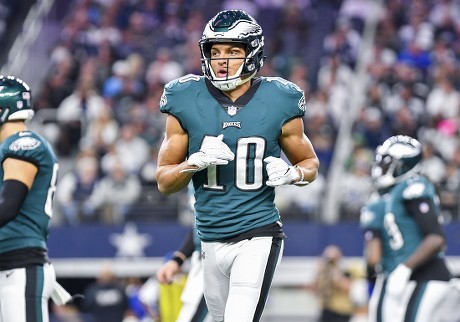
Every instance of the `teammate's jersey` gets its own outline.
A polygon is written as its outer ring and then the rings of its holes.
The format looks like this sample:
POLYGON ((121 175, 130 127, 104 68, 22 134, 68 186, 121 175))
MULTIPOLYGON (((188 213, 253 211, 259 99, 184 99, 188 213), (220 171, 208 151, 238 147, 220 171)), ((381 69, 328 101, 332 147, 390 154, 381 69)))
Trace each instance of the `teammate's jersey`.
POLYGON ((265 185, 268 178, 263 160, 267 156, 280 157, 281 151, 278 143, 282 126, 291 119, 304 116, 305 100, 303 92, 296 85, 281 78, 258 78, 255 82, 258 87, 249 101, 241 109, 231 106, 225 109, 209 91, 204 76, 188 75, 166 84, 161 103, 161 111, 175 116, 189 137, 188 155, 198 151, 205 137, 224 134, 223 140, 235 154, 235 159, 224 166, 211 166, 204 170, 194 174, 193 179, 196 200, 195 207, 197 229, 201 239, 207 241, 225 240, 247 231, 273 223, 280 219, 279 213, 274 204, 274 189, 265 185))
MULTIPOLYGON (((13 250, 25 248, 36 248, 47 249, 46 243, 48 236, 49 223, 52 215, 52 202, 57 176, 58 165, 56 157, 49 143, 40 136, 30 131, 22 131, 11 136, 1 143, 0 148, 0 162, 2 163, 8 158, 13 158, 23 160, 32 163, 37 166, 38 170, 33 185, 29 191, 16 217, 0 228, 0 254, 13 250)), ((3 178, 4 172, 2 167, 0 167, 0 177, 3 178)), ((0 190, 3 184, 0 180, 0 190)))
POLYGON ((382 257, 380 261, 380 264, 382 272, 388 274, 396 265, 395 260, 392 256, 392 251, 388 242, 388 234, 385 229, 384 223, 385 211, 385 205, 388 195, 378 195, 362 208, 360 218, 360 226, 365 235, 365 239, 371 238, 375 236, 381 239, 382 243, 382 257))
POLYGON ((384 223, 386 230, 386 234, 384 234, 384 243, 390 245, 391 253, 395 260, 395 268, 397 264, 405 261, 416 249, 419 245, 423 237, 415 220, 407 211, 404 205, 404 201, 416 198, 434 198, 435 193, 434 188, 424 177, 419 176, 400 183, 395 186, 389 194, 388 201, 386 204, 384 223))
MULTIPOLYGON (((389 250, 391 254, 384 254, 385 257, 389 256, 394 259, 392 266, 387 268, 389 273, 399 264, 405 262, 410 255, 418 248, 421 242, 424 237, 414 217, 405 209, 405 202, 417 199, 431 199, 434 205, 439 206, 439 201, 434 186, 423 176, 415 176, 396 185, 389 193, 385 206, 385 215, 384 220, 385 234, 383 235, 384 243, 391 246, 383 251, 385 252, 389 250)), ((420 267, 413 273, 412 278, 424 280, 434 279, 449 280, 449 274, 444 262, 444 255, 441 251, 431 260, 420 267)), ((428 212, 427 215, 434 215, 428 212)))

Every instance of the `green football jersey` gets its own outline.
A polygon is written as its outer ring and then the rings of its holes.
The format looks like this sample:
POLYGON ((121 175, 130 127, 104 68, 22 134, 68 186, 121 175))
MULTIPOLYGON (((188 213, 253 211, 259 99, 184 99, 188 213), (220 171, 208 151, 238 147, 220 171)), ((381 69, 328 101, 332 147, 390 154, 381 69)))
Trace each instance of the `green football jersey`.
POLYGON ((399 264, 404 262, 416 249, 420 244, 424 237, 414 217, 405 208, 405 202, 414 199, 427 198, 432 199, 435 205, 439 205, 439 201, 433 184, 428 181, 428 179, 422 176, 416 176, 397 184, 389 193, 385 206, 384 226, 385 230, 384 239, 384 243, 390 247, 383 250, 390 253, 383 255, 394 259, 392 264, 388 269, 389 273, 399 264))
MULTIPOLYGON (((0 158, 1 162, 8 158, 14 158, 26 161, 32 163, 37 166, 38 170, 33 185, 29 191, 16 217, 4 226, 0 228, 0 253, 23 248, 36 247, 47 249, 46 242, 48 237, 49 225, 50 219, 52 215, 52 201, 56 185, 58 166, 57 159, 49 143, 43 138, 37 134, 29 131, 22 131, 11 136, 1 143, 0 158)), ((0 177, 3 178, 4 172, 2 167, 0 167, 0 177)), ((0 181, 0 189, 4 183, 0 181)))
POLYGON ((375 234, 382 240, 382 256, 380 260, 380 265, 383 273, 389 273, 395 266, 395 260, 392 255, 392 250, 388 242, 389 236, 385 229, 384 222, 386 202, 389 196, 387 195, 378 195, 367 203, 361 210, 360 221, 360 226, 364 233, 366 238, 371 238, 366 234, 375 234))
POLYGON ((188 134, 189 143, 188 150, 189 155, 198 151, 205 137, 223 135, 223 140, 235 154, 235 159, 227 165, 210 167, 194 174, 193 179, 196 200, 195 207, 196 225, 200 239, 207 241, 225 240, 247 231, 273 223, 281 219, 274 203, 274 189, 265 184, 268 178, 263 160, 267 156, 281 157, 281 150, 278 142, 282 126, 291 119, 303 116, 305 111, 305 99, 303 91, 294 84, 281 78, 270 78, 262 77, 257 79, 257 89, 250 100, 241 108, 224 108, 208 90, 204 76, 187 75, 167 84, 161 100, 161 111, 175 116, 188 134))

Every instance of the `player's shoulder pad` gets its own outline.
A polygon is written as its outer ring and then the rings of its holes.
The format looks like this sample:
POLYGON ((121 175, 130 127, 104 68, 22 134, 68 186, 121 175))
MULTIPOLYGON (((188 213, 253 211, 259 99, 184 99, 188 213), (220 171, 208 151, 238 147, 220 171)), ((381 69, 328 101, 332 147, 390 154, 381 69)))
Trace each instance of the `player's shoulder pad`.
POLYGON ((370 226, 371 226, 378 221, 379 214, 380 216, 379 210, 376 204, 371 204, 373 205, 365 205, 365 206, 361 208, 359 221, 361 228, 366 228, 370 226))
POLYGON ((383 218, 385 211, 385 198, 377 194, 373 194, 369 200, 370 201, 361 208, 360 217, 360 225, 362 228, 366 228, 375 224, 379 221, 379 218, 383 218))
POLYGON ((17 151, 22 151, 20 150, 27 151, 34 150, 40 147, 43 143, 43 139, 36 134, 30 131, 21 131, 14 134, 8 138, 8 142, 7 149, 12 152, 17 151))
POLYGON ((417 176, 406 181, 406 186, 403 191, 402 194, 404 200, 410 200, 422 198, 429 198, 433 197, 434 193, 434 187, 425 177, 421 176, 417 176))
POLYGON ((367 227, 370 223, 374 221, 376 217, 376 215, 369 207, 365 206, 361 208, 359 223, 362 228, 367 227))
POLYGON ((201 76, 193 74, 188 74, 186 75, 181 77, 170 81, 164 87, 165 92, 170 92, 179 91, 187 88, 201 81, 204 77, 205 76, 201 76))
POLYGON ((305 112, 306 108, 306 103, 305 94, 303 90, 296 84, 281 77, 262 77, 263 80, 272 86, 282 95, 283 94, 292 98, 298 100, 298 106, 301 110, 305 112))
POLYGON ((189 91, 191 87, 197 84, 204 79, 204 76, 201 76, 193 74, 188 74, 181 77, 170 81, 164 86, 164 90, 160 100, 160 108, 164 108, 168 104, 170 100, 173 100, 176 93, 180 93, 183 94, 186 89, 189 91))
POLYGON ((44 142, 42 138, 38 135, 30 131, 21 131, 16 133, 9 137, 5 143, 4 148, 4 154, 13 155, 17 156, 21 158, 35 159, 37 154, 41 153, 46 147, 44 142))

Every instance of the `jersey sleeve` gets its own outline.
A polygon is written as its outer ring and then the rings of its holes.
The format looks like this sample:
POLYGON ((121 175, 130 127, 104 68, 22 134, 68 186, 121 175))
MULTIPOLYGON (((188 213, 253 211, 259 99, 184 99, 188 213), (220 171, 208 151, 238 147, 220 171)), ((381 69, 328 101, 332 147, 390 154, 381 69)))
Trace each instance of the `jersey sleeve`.
POLYGON ((424 177, 420 177, 420 179, 409 182, 407 186, 403 191, 403 197, 405 206, 408 211, 416 221, 422 234, 425 236, 429 234, 434 234, 443 235, 442 229, 439 220, 439 208, 437 204, 438 200, 434 186, 424 177))
POLYGON ((202 77, 193 74, 189 74, 176 79, 169 82, 164 86, 164 90, 160 100, 160 111, 164 113, 175 114, 180 113, 183 106, 187 106, 187 102, 195 96, 196 99, 196 94, 193 88, 193 84, 195 84, 201 81, 202 77))
POLYGON ((4 159, 9 158, 13 158, 29 162, 34 164, 39 167, 44 154, 46 147, 43 141, 37 137, 32 135, 21 136, 17 134, 6 142, 3 148, 4 159))
POLYGON ((164 86, 164 90, 160 100, 160 112, 175 116, 185 131, 189 131, 185 125, 185 120, 189 114, 189 111, 191 103, 196 101, 198 94, 197 84, 202 81, 202 77, 193 74, 189 74, 171 81, 164 86))
POLYGON ((170 113, 172 109, 174 97, 174 93, 175 85, 177 84, 177 80, 173 80, 169 82, 164 86, 164 88, 163 93, 160 100, 160 111, 164 113, 170 113))
POLYGON ((275 102, 279 100, 278 104, 274 104, 277 106, 283 106, 286 120, 289 120, 298 117, 303 117, 305 113, 306 109, 306 105, 305 94, 303 90, 298 86, 294 83, 280 77, 266 77, 265 80, 274 87, 269 93, 271 102, 275 102), (274 95, 272 94, 277 93, 274 95))
POLYGON ((371 229, 380 229, 382 226, 383 218, 385 207, 383 200, 379 199, 378 200, 372 201, 367 204, 361 208, 360 215, 360 228, 365 231, 371 229))
POLYGON ((419 179, 408 182, 402 193, 403 200, 408 201, 418 199, 434 199, 436 193, 434 187, 426 178, 420 177, 419 179))
POLYGON ((303 117, 305 113, 306 109, 306 104, 305 95, 304 91, 299 88, 296 84, 289 81, 288 81, 286 86, 289 91, 289 93, 292 109, 294 116, 303 117))

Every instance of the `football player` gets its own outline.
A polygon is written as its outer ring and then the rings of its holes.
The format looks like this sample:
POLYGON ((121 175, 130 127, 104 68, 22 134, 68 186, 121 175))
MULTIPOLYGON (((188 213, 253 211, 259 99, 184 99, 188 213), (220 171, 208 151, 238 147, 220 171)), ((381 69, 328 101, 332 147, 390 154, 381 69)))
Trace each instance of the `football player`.
POLYGON ((372 172, 376 187, 382 194, 362 212, 361 223, 366 231, 367 260, 370 265, 380 264, 381 274, 377 279, 377 284, 371 296, 370 304, 369 321, 398 322, 408 321, 425 322, 451 321, 447 318, 448 308, 441 305, 452 290, 450 282, 451 276, 444 258, 445 239, 440 222, 440 215, 435 187, 424 176, 420 175, 422 156, 422 148, 419 142, 411 137, 399 135, 388 138, 377 150, 372 172))
POLYGON ((1 179, 0 184, 0 322, 10 322, 49 321, 48 312, 48 300, 54 291, 69 295, 61 288, 57 289, 54 269, 47 256, 47 240, 49 223, 52 215, 53 197, 56 187, 58 164, 56 157, 50 145, 43 137, 27 129, 25 121, 31 119, 34 114, 31 101, 31 90, 25 82, 12 76, 0 76, 0 175, 1 179))
POLYGON ((302 118, 306 108, 304 92, 296 85, 284 79, 276 77, 255 77, 264 62, 264 39, 261 26, 248 14, 240 10, 226 10, 219 13, 207 23, 199 43, 204 76, 188 75, 172 81, 165 86, 160 105, 161 111, 167 114, 165 138, 160 148, 156 176, 159 190, 166 195, 181 191, 191 179, 194 185, 196 202, 195 207, 196 229, 201 242, 204 280, 204 293, 209 311, 215 321, 238 322, 259 321, 263 311, 274 274, 283 252, 284 236, 280 215, 274 204, 275 187, 292 184, 303 186, 313 181, 317 177, 319 162, 311 142, 304 133, 302 118), (288 159, 282 158, 282 151, 288 159))

